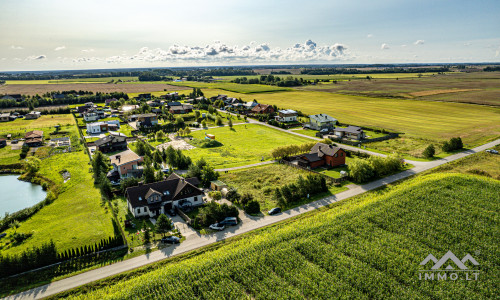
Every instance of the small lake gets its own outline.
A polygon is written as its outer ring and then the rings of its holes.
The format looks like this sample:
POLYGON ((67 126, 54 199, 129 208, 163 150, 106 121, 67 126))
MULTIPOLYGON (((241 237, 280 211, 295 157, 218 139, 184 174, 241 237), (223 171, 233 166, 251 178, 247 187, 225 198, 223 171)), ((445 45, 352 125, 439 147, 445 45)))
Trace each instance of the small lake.
POLYGON ((4 216, 5 212, 13 213, 22 209, 32 206, 45 199, 46 193, 40 185, 18 180, 19 175, 0 175, 0 215, 4 216))

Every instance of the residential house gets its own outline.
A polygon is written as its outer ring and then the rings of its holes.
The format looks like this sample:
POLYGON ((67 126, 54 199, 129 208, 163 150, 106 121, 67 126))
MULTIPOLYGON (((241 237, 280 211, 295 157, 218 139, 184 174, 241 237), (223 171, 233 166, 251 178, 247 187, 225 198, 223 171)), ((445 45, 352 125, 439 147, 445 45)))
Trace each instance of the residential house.
POLYGON ((138 94, 138 97, 137 95, 136 99, 149 100, 151 99, 151 93, 145 93, 141 94, 138 94))
POLYGON ((350 125, 346 128, 340 128, 338 127, 334 129, 334 135, 335 135, 339 138, 344 138, 357 140, 361 140, 365 138, 365 134, 362 128, 355 126, 350 126, 350 125))
POLYGON ((104 122, 95 122, 93 123, 87 123, 86 126, 87 130, 87 134, 92 134, 106 132, 109 130, 109 126, 108 123, 104 122))
POLYGON ((193 107, 192 105, 188 105, 184 104, 180 106, 174 106, 170 107, 169 112, 173 114, 182 114, 189 113, 193 111, 193 107))
POLYGON ((225 101, 226 100, 228 96, 226 95, 218 94, 217 96, 213 96, 209 99, 213 102, 218 101, 216 100, 220 100, 225 101))
POLYGON ((110 135, 104 137, 94 142, 95 146, 96 146, 96 150, 104 153, 118 151, 123 150, 127 150, 127 145, 126 136, 110 134, 110 135))
POLYGON ((327 129, 332 130, 336 127, 334 125, 338 123, 337 119, 334 118, 326 114, 318 114, 314 115, 309 115, 310 122, 309 125, 310 128, 316 130, 327 129))
POLYGON ((243 103, 244 108, 249 111, 253 109, 254 107, 258 105, 259 104, 255 101, 251 101, 249 102, 243 103))
POLYGON ((27 114, 26 114, 24 118, 27 120, 33 119, 37 119, 41 116, 41 112, 36 111, 32 111, 27 114))
POLYGON ((136 115, 136 120, 137 127, 141 127, 139 126, 146 127, 150 127, 158 124, 158 118, 156 114, 152 113, 148 113, 146 114, 140 114, 136 115))
POLYGON ((173 93, 169 93, 165 95, 161 95, 160 98, 168 100, 179 100, 180 98, 180 97, 177 92, 171 92, 173 93))
POLYGON ((62 100, 66 98, 66 95, 64 94, 53 94, 52 97, 54 100, 62 100))
POLYGON ((105 106, 109 106, 111 103, 112 102, 119 101, 115 98, 109 98, 111 99, 106 99, 105 102, 105 106))
POLYGON ((0 116, 0 122, 7 122, 11 120, 10 117, 10 113, 1 113, 0 116))
POLYGON ((204 194, 202 190, 198 188, 193 184, 195 181, 199 182, 197 178, 191 178, 185 179, 173 174, 165 180, 158 182, 131 187, 127 188, 125 193, 129 210, 136 217, 155 217, 170 210, 175 207, 183 207, 184 205, 195 206, 203 205, 203 198, 204 194))
POLYGON ((23 99, 22 95, 20 94, 7 94, 0 98, 2 100, 12 100, 18 102, 22 101, 23 99))
POLYGON ((264 104, 258 104, 252 108, 251 112, 255 114, 269 114, 274 113, 274 109, 273 106, 264 104))
POLYGON ((83 112, 83 117, 84 121, 89 122, 91 122, 99 120, 99 113, 98 115, 97 111, 91 110, 92 111, 88 111, 84 113, 83 112))
POLYGON ((280 110, 278 111, 278 115, 275 117, 276 121, 281 122, 296 122, 297 120, 298 113, 296 111, 289 109, 285 110, 280 110))
POLYGON ((76 107, 76 109, 80 116, 83 116, 83 114, 90 110, 94 109, 94 104, 92 102, 88 102, 81 106, 76 107))
POLYGON ((0 148, 7 146, 7 140, 2 138, 1 140, 0 138, 0 148))
POLYGON ((116 154, 109 157, 113 170, 108 172, 107 177, 112 181, 119 181, 120 179, 132 177, 141 177, 143 172, 143 167, 138 165, 143 162, 143 158, 131 150, 126 150, 116 154))
POLYGON ((177 106, 181 106, 182 104, 182 103, 175 101, 169 101, 171 102, 167 102, 166 104, 168 108, 174 107, 177 106))
POLYGON ((345 165, 346 154, 343 149, 335 146, 322 143, 318 143, 313 146, 308 154, 301 155, 298 160, 299 166, 306 167, 312 169, 323 166, 331 167, 335 167, 345 165))
POLYGON ((37 147, 42 145, 43 143, 43 131, 38 130, 35 130, 28 132, 25 134, 25 138, 24 145, 26 145, 30 147, 37 147))

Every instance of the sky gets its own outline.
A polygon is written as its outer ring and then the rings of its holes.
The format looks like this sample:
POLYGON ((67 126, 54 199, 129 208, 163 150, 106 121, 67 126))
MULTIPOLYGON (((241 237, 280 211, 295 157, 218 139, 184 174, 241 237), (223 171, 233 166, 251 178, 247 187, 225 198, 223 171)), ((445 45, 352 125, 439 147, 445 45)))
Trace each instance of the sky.
POLYGON ((0 0, 0 71, 84 69, 108 68, 201 66, 328 63, 335 64, 422 63, 500 62, 500 1, 394 0, 374 0, 282 1, 190 0, 178 1, 168 0, 118 1, 0 0))

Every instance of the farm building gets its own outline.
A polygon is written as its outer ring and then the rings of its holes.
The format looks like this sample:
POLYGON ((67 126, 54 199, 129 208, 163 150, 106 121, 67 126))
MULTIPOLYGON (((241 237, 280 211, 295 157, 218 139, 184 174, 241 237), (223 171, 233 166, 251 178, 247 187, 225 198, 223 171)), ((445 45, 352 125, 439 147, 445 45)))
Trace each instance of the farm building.
POLYGON ((299 157, 298 162, 299 166, 300 166, 312 169, 323 166, 334 167, 338 166, 345 165, 346 154, 344 150, 341 148, 326 144, 322 143, 318 143, 313 146, 308 154, 303 155, 299 157))
POLYGON ((34 131, 27 132, 25 135, 25 140, 24 144, 30 147, 37 147, 42 145, 43 143, 43 131, 37 130, 32 130, 34 131))

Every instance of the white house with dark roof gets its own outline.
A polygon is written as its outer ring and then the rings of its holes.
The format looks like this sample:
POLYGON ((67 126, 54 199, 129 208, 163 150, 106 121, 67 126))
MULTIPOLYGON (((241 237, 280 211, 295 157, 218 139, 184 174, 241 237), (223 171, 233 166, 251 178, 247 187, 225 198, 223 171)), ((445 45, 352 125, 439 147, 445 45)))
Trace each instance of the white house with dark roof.
POLYGON ((344 128, 340 128, 338 127, 334 129, 334 135, 335 135, 340 138, 345 138, 350 139, 361 140, 365 138, 365 134, 361 127, 353 126, 349 125, 348 127, 344 128))
POLYGON ((296 111, 289 109, 285 109, 287 110, 280 110, 278 111, 278 115, 275 117, 276 121, 281 122, 296 122, 297 120, 298 113, 296 111))
POLYGON ((203 198, 204 194, 202 190, 197 187, 200 181, 196 178, 191 178, 185 179, 173 173, 166 180, 158 182, 126 188, 125 194, 130 212, 136 217, 157 217, 161 214, 163 214, 175 207, 192 206, 199 206, 203 205, 203 198))

